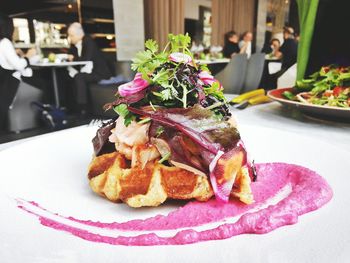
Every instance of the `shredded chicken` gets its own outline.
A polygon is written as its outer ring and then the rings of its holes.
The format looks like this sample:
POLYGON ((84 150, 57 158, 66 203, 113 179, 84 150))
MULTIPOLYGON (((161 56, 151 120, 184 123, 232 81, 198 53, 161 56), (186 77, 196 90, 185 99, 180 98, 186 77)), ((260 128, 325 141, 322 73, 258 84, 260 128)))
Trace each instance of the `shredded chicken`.
POLYGON ((146 144, 149 140, 148 134, 148 130, 150 125, 149 123, 145 124, 139 124, 135 121, 131 122, 131 124, 126 127, 124 124, 124 117, 119 117, 116 122, 115 128, 111 130, 112 133, 109 138, 109 142, 115 143, 115 147, 117 151, 123 154, 127 159, 132 160, 133 150, 133 146, 138 145, 142 145, 146 144))
POLYGON ((148 136, 148 132, 150 124, 151 123, 141 124, 136 123, 138 122, 133 121, 126 127, 124 124, 124 118, 120 117, 116 120, 116 124, 115 129, 112 130, 112 134, 109 138, 111 142, 117 142, 125 144, 131 147, 135 145, 143 144, 147 143, 149 139, 148 136))

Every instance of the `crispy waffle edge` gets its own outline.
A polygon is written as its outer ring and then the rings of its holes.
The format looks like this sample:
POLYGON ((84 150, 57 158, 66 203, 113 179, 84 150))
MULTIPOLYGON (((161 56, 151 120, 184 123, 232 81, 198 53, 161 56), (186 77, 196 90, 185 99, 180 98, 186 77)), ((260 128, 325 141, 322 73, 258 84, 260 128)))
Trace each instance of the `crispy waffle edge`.
MULTIPOLYGON (((189 171, 176 167, 171 167, 160 164, 155 160, 150 161, 143 167, 129 167, 128 161, 118 151, 98 156, 94 156, 89 166, 88 171, 89 185, 94 192, 104 197, 113 202, 122 201, 132 207, 157 206, 163 203, 168 199, 178 199, 185 200, 194 199, 200 201, 208 201, 214 194, 211 185, 207 177, 195 174, 189 171)), ((249 204, 253 202, 253 198, 250 186, 250 178, 247 170, 244 168, 238 173, 235 184, 239 187, 234 188, 231 193, 231 197, 238 198, 243 202, 249 204)))

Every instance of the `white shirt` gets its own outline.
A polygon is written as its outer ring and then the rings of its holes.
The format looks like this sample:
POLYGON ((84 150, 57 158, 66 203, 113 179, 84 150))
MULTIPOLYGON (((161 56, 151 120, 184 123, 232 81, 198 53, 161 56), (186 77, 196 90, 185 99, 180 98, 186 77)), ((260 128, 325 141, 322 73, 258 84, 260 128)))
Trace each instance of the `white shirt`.
MULTIPOLYGON (((91 73, 93 69, 93 63, 91 62, 89 62, 84 66, 80 69, 81 74, 82 73, 84 73, 91 74, 91 73)), ((68 67, 68 72, 70 76, 70 77, 74 78, 75 75, 79 73, 79 72, 79 71, 72 67, 68 67)), ((82 51, 82 40, 81 40, 75 44, 75 46, 77 49, 78 56, 81 57, 82 51)))
POLYGON ((29 77, 32 76, 32 70, 26 66, 28 66, 27 60, 18 56, 12 43, 9 39, 5 38, 3 38, 0 42, 0 66, 5 69, 9 70, 13 70, 17 71, 13 73, 13 76, 18 79, 21 79, 21 76, 25 76, 29 77))
POLYGON ((75 44, 75 45, 77 49, 78 56, 81 57, 82 49, 82 40, 80 40, 80 41, 75 44))
MULTIPOLYGON (((252 47, 251 42, 248 42, 248 43, 245 53, 247 54, 247 58, 251 58, 250 57, 252 53, 252 47)), ((245 42, 243 40, 239 42, 239 47, 240 49, 244 46, 245 42)))

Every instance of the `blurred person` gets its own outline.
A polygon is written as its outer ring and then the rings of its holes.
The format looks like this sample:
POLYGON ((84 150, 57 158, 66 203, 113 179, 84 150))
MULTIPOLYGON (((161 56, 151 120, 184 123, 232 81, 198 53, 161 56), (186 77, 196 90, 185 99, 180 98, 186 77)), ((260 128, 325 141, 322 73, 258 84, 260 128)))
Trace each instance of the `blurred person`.
POLYGON ((283 30, 283 35, 284 41, 281 47, 280 46, 280 51, 282 54, 282 71, 285 71, 294 64, 296 63, 297 59, 297 51, 298 47, 297 43, 294 38, 294 31, 292 27, 284 27, 283 30))
POLYGON ((74 80, 74 86, 73 88, 76 106, 80 114, 86 114, 89 109, 88 104, 88 85, 91 83, 96 83, 103 79, 109 79, 112 75, 103 54, 99 49, 93 39, 86 35, 80 23, 75 22, 70 25, 67 32, 68 34, 68 39, 71 45, 68 56, 68 61, 92 61, 92 63, 88 64, 80 69, 79 71, 74 68, 69 68, 69 74, 74 80))
POLYGON ((281 48, 280 41, 276 38, 275 38, 271 40, 270 43, 271 53, 270 51, 269 55, 271 58, 280 59, 282 57, 282 53, 280 51, 280 46, 281 48))
POLYGON ((234 31, 230 31, 225 34, 225 42, 223 50, 223 53, 224 57, 228 58, 232 58, 232 56, 240 52, 240 49, 238 43, 239 39, 237 33, 234 31))
POLYGON ((277 82, 278 78, 292 66, 297 62, 297 51, 298 47, 297 43, 294 38, 294 32, 293 28, 289 27, 284 27, 283 30, 283 35, 284 41, 281 47, 280 48, 282 63, 281 70, 275 73, 270 75, 269 78, 270 78, 268 87, 269 89, 273 89, 277 88, 277 82))
POLYGON ((194 55, 196 59, 199 59, 200 58, 200 54, 204 51, 204 47, 200 41, 199 39, 198 41, 198 37, 195 36, 192 41, 191 49, 190 50, 194 55))
POLYGON ((32 76, 33 76, 33 72, 30 67, 30 61, 34 61, 36 58, 36 53, 35 49, 29 49, 25 54, 22 50, 17 52, 12 42, 14 28, 12 19, 6 16, 0 15, 0 129, 6 130, 8 110, 17 92, 21 80, 33 86, 38 87, 32 76), (18 54, 19 52, 22 57, 21 58, 18 54))
POLYGON ((282 54, 280 51, 281 43, 280 45, 280 41, 278 38, 274 38, 269 41, 268 45, 265 45, 261 52, 267 54, 268 57, 271 58, 280 59, 282 55, 282 54))
POLYGON ((241 39, 242 39, 239 43, 240 53, 243 54, 247 54, 247 56, 249 59, 252 53, 252 44, 253 36, 252 32, 248 31, 247 31, 243 33, 241 39))
POLYGON ((272 52, 271 46, 272 32, 267 30, 265 32, 264 42, 263 46, 261 50, 261 54, 262 53, 268 54, 272 52))

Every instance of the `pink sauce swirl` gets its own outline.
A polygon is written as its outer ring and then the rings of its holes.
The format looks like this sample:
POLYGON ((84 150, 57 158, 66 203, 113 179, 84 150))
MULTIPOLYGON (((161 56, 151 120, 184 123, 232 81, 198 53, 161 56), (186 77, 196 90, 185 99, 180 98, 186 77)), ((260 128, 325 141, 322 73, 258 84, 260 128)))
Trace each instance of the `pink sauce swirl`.
POLYGON ((54 229, 67 232, 86 240, 96 242, 106 243, 114 245, 140 246, 163 245, 180 245, 194 243, 203 241, 224 239, 245 233, 263 234, 285 225, 296 224, 298 216, 317 209, 324 205, 331 199, 333 194, 331 188, 323 178, 316 173, 306 168, 296 165, 280 163, 257 164, 258 180, 252 184, 255 203, 251 205, 246 205, 236 200, 232 200, 228 203, 220 203, 213 200, 206 202, 190 202, 166 215, 159 215, 142 220, 132 220, 124 222, 105 223, 60 216, 41 207, 37 203, 18 201, 18 207, 39 218, 41 224, 54 229), (275 204, 269 204, 269 200, 278 194, 281 190, 288 186, 292 188, 290 192, 275 204), (149 233, 130 236, 126 234, 115 236, 107 234, 115 230, 127 231, 152 231, 149 233), (152 232, 153 231, 175 230, 177 234, 164 237, 152 232), (203 231, 192 229, 209 223, 220 223, 203 231), (104 231, 103 234, 95 233, 89 230, 90 226, 104 231), (238 217, 238 221, 231 223, 226 221, 233 217, 238 217), (52 217, 45 216, 36 211, 44 211, 52 217))

